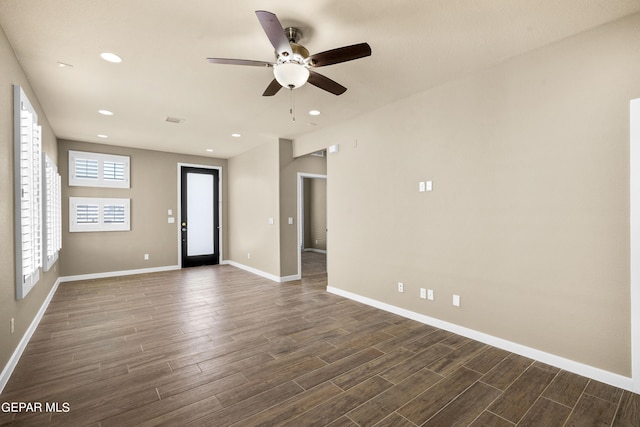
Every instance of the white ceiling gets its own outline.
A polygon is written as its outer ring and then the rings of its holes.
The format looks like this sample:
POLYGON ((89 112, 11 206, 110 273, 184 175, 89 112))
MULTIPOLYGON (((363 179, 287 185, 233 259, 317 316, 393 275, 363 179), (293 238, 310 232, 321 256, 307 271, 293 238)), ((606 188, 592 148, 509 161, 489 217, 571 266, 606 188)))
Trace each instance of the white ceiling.
POLYGON ((58 138, 226 158, 278 137, 289 138, 330 125, 515 56, 639 11, 640 0, 349 0, 281 1, 255 0, 221 1, 207 0, 0 0, 0 23, 12 45, 58 138), (296 122, 289 113, 292 95, 285 89, 272 98, 260 96, 273 77, 271 68, 208 64, 207 56, 273 61, 273 49, 255 15, 256 9, 274 12, 284 26, 298 26, 305 35, 300 42, 312 53, 367 41, 373 52, 371 57, 315 69, 349 88, 346 93, 338 97, 308 84, 294 91, 296 122), (105 63, 98 54, 111 51, 124 58, 121 64, 105 63), (165 122, 167 115, 185 120, 181 125, 165 122), (96 112, 103 108, 116 113, 107 118, 96 112), (322 111, 320 116, 312 117, 307 114, 312 108, 322 111), (74 67, 60 68, 58 61, 74 67), (232 138, 231 133, 240 133, 242 138, 232 138))

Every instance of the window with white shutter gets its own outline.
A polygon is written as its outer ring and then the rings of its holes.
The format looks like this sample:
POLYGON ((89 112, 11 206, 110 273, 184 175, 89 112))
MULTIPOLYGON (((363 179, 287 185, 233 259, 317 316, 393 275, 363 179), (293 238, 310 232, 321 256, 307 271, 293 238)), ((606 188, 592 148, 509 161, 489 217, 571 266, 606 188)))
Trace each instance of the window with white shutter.
POLYGON ((89 159, 78 158, 74 161, 73 165, 75 168, 75 178, 79 180, 98 180, 98 161, 89 159))
POLYGON ((90 232, 113 231, 130 231, 130 199, 98 198, 69 197, 69 220, 70 232, 90 232))
POLYGON ((126 156, 113 155, 97 153, 75 151, 69 150, 69 186, 75 186, 98 187, 121 188, 130 188, 130 158, 126 156))
POLYGON ((59 251, 61 247, 61 179, 56 166, 46 153, 43 153, 43 202, 44 206, 43 213, 43 242, 44 246, 43 255, 43 268, 46 272, 51 268, 58 258, 59 251))
POLYGON ((15 217, 16 225, 16 299, 23 299, 37 282, 39 278, 39 270, 42 265, 42 226, 41 137, 41 128, 38 124, 38 115, 20 86, 14 86, 14 139, 15 201, 16 213, 15 217))

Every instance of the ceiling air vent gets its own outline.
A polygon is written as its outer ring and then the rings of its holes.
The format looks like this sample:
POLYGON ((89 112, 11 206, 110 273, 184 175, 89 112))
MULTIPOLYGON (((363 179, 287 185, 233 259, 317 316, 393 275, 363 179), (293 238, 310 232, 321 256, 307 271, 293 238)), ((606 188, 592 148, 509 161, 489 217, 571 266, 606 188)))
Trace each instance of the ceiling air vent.
POLYGON ((171 123, 180 124, 186 120, 184 119, 169 116, 167 117, 166 117, 165 121, 171 123))

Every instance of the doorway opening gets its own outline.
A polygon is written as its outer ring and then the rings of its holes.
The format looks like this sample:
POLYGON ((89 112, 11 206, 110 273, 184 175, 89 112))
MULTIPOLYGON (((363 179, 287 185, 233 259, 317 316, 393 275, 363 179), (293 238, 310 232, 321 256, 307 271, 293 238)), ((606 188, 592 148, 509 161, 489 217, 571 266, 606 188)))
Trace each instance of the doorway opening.
POLYGON ((220 207, 221 202, 220 191, 220 168, 205 166, 179 164, 179 225, 178 229, 179 241, 179 265, 183 268, 198 266, 219 264, 221 257, 220 232, 220 207))
POLYGON ((318 274, 327 274, 327 268, 328 229, 327 222, 327 175, 322 175, 299 173, 298 178, 298 249, 298 270, 300 277, 306 277, 318 274))

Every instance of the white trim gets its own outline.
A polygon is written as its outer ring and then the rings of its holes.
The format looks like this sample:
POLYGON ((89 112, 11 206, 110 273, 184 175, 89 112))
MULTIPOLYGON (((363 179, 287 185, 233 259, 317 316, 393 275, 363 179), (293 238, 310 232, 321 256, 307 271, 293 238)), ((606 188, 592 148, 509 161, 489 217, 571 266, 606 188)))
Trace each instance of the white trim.
POLYGON ((291 281, 300 280, 301 278, 300 274, 296 275, 286 276, 280 277, 263 271, 234 261, 229 260, 225 260, 220 262, 221 265, 229 265, 262 277, 266 278, 275 282, 282 283, 291 281))
POLYGON ((21 356, 37 328, 62 280, 59 277, 54 284, 39 310, 14 351, 4 368, 0 374, 0 395, 8 382, 14 370, 18 363, 21 356))
POLYGON ((630 101, 630 276, 631 310, 631 347, 633 391, 640 394, 640 98, 630 101))
POLYGON ((223 226, 224 222, 223 211, 223 166, 217 166, 186 163, 179 162, 177 165, 177 216, 176 230, 177 234, 178 256, 177 265, 182 267, 182 237, 181 232, 182 216, 182 199, 181 188, 182 167, 190 167, 214 170, 218 170, 218 224, 219 228, 218 232, 219 248, 219 263, 222 264, 224 253, 223 240, 223 226))
POLYGON ((304 251, 302 252, 311 252, 323 254, 327 254, 327 252, 326 250, 311 248, 306 248, 302 250, 304 251))
MULTIPOLYGON (((327 175, 298 172, 297 185, 297 212, 298 218, 297 225, 298 223, 297 243, 298 272, 297 276, 301 278, 302 270, 302 261, 301 252, 304 247, 304 225, 303 202, 303 179, 306 178, 327 179, 327 175)), ((325 249, 324 253, 326 253, 325 249)))
POLYGON ((633 383, 632 379, 627 377, 587 365, 548 353, 529 347, 444 321, 385 303, 336 288, 328 286, 327 291, 333 294, 371 306, 385 311, 429 325, 514 353, 554 366, 567 371, 599 381, 616 387, 631 391, 633 383))
POLYGON ((61 282, 70 282, 74 281, 107 278, 123 276, 142 274, 161 272, 179 270, 181 266, 175 265, 170 266, 166 266, 132 270, 116 271, 96 273, 79 275, 59 277, 61 282))

